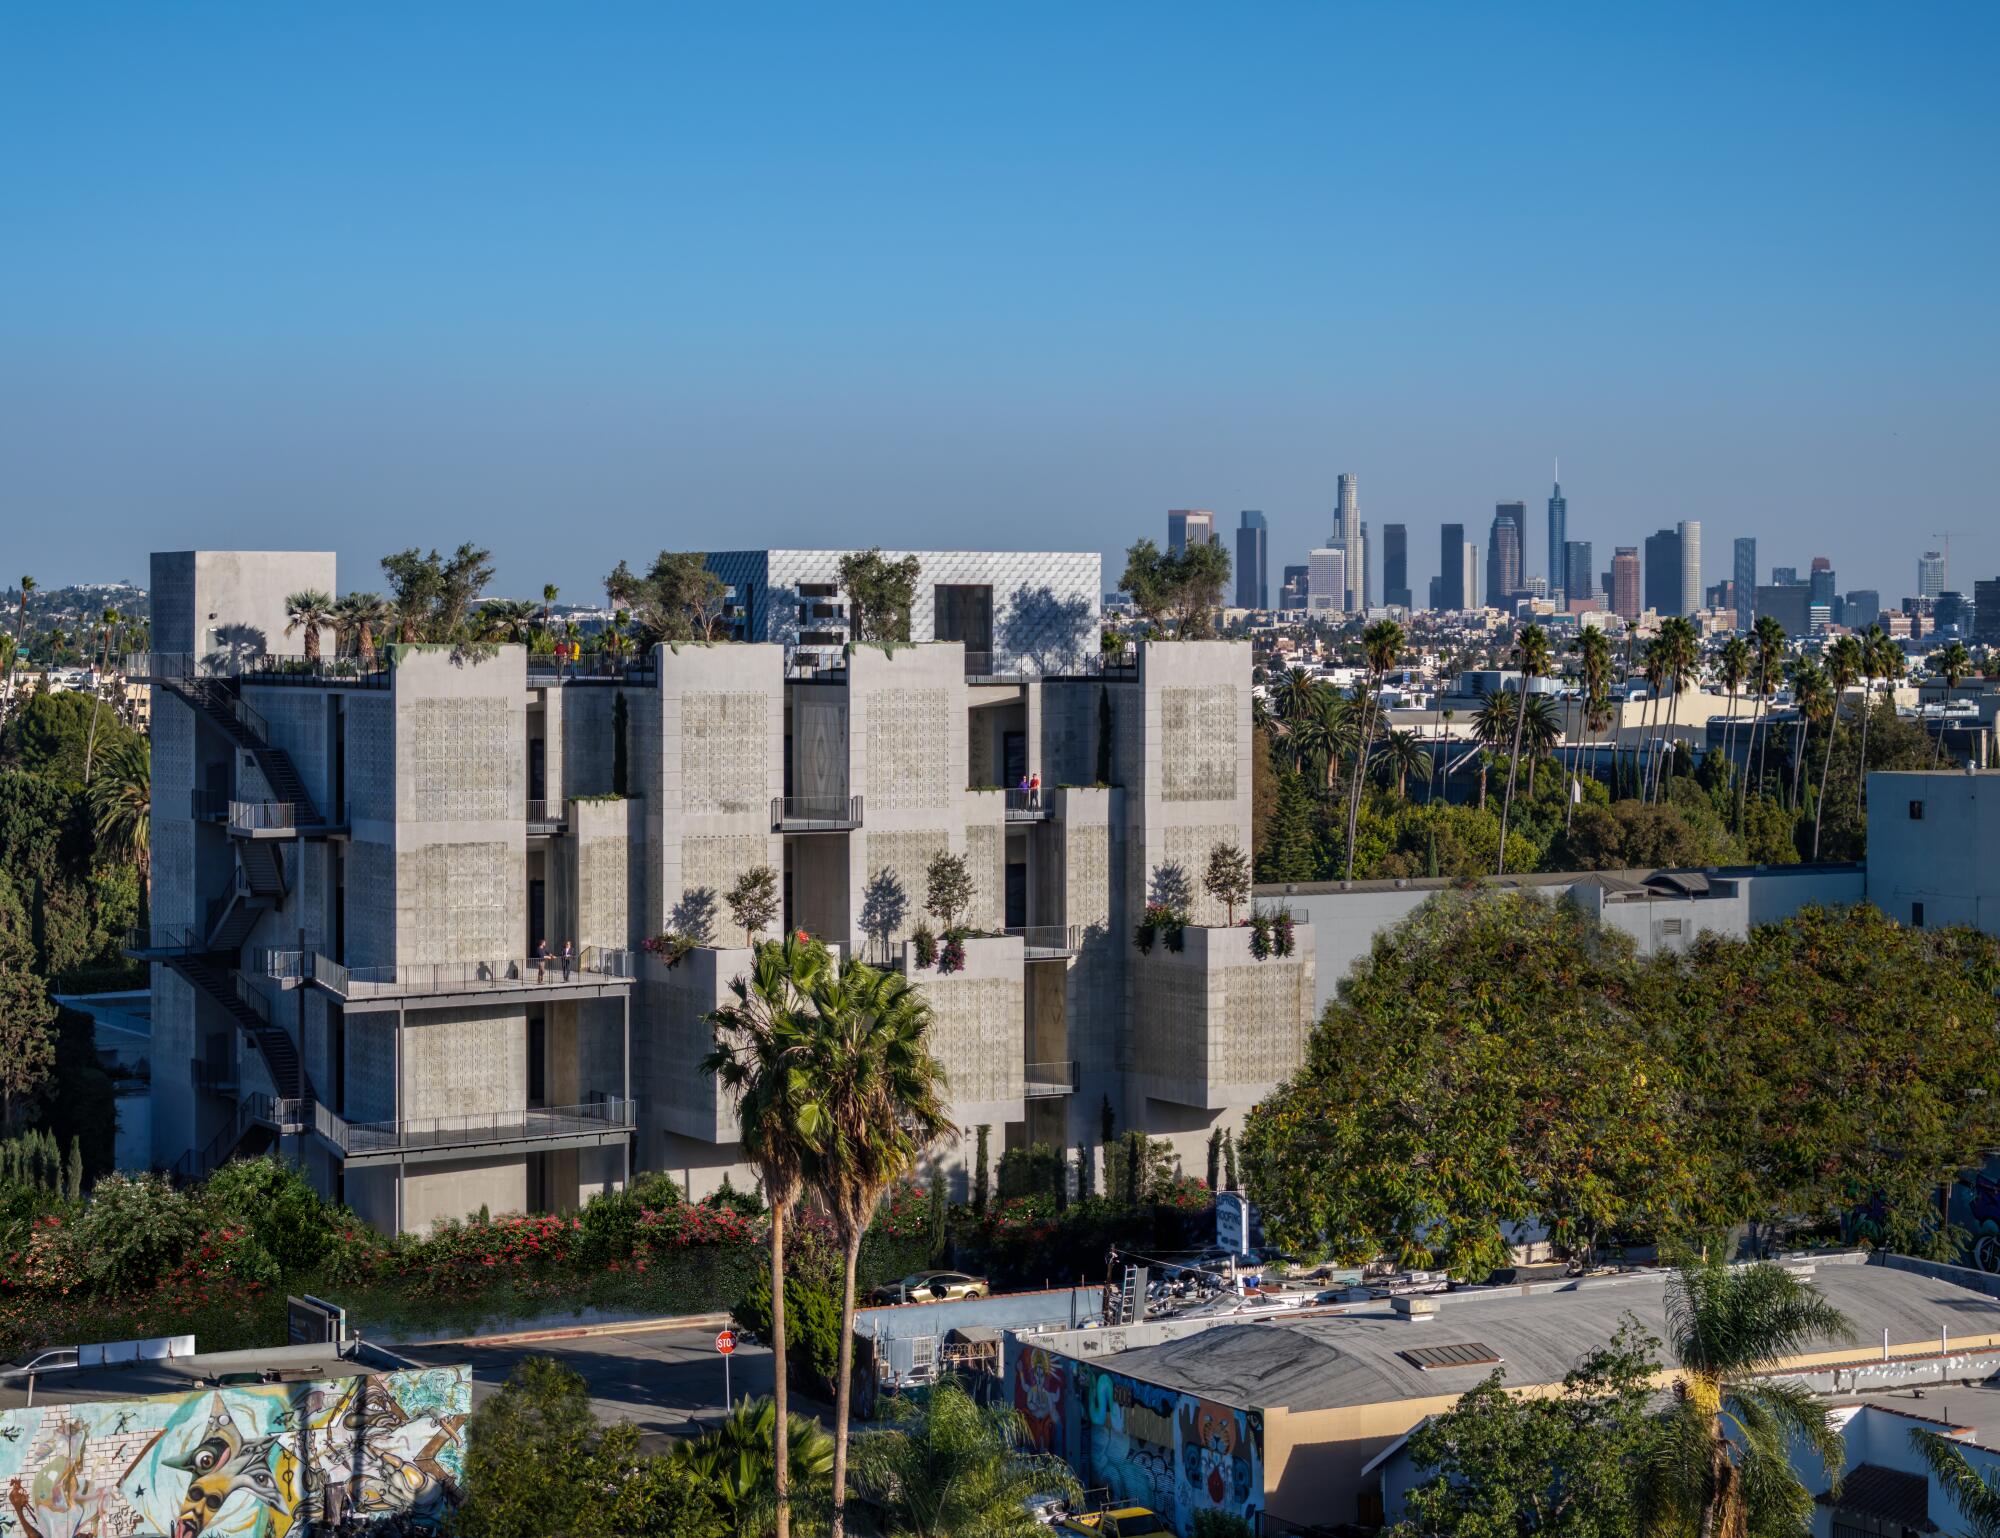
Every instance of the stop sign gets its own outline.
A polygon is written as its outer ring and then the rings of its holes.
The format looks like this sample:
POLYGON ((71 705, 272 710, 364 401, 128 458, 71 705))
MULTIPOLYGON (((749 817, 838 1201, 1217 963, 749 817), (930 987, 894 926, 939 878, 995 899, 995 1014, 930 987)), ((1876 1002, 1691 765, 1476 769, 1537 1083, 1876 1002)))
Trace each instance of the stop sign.
POLYGON ((734 1351, 736 1343, 736 1337, 732 1331, 725 1329, 718 1333, 715 1340, 715 1348, 719 1354, 726 1356, 734 1351))

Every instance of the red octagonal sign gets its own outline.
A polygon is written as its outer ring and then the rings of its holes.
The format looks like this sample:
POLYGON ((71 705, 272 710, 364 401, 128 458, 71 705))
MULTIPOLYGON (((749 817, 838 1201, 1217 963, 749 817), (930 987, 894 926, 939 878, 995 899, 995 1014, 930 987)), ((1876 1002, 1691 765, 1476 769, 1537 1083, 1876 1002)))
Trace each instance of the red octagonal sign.
POLYGON ((735 1350, 736 1338, 732 1331, 725 1329, 718 1333, 715 1340, 715 1348, 719 1354, 727 1356, 735 1350))

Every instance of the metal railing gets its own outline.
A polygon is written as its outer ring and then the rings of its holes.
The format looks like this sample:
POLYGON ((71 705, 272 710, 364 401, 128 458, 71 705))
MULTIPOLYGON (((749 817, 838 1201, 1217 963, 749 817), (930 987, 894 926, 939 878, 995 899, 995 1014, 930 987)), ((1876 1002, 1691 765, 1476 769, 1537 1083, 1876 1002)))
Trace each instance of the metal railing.
POLYGON ((1029 1063, 1024 1066, 1024 1098, 1047 1098, 1072 1094, 1076 1091, 1078 1065, 1074 1060, 1050 1062, 1029 1063))
POLYGON ((284 982, 298 982, 307 975, 307 954, 297 949, 267 949, 262 952, 258 969, 263 977, 284 982))
POLYGON ((996 680, 1006 682, 1015 682, 1031 675, 1029 665, 1021 658, 1013 654, 982 650, 967 649, 964 653, 964 677, 969 680, 996 680))
POLYGON ((307 657, 302 654, 267 653, 247 658, 237 669, 237 676, 258 684, 304 684, 387 690, 392 687, 392 673, 386 658, 378 653, 373 661, 366 663, 357 656, 307 657))
POLYGON ((789 681, 819 681, 836 682, 846 679, 848 663, 844 650, 836 647, 788 647, 784 661, 784 678, 789 681))
POLYGON ((1005 790, 1005 816, 1008 821, 1037 821, 1054 817, 1054 808, 1051 793, 1047 788, 1025 790, 1014 788, 1005 790))
POLYGON ((525 802, 525 821, 532 825, 559 827, 566 821, 566 804, 563 800, 531 799, 525 802))
POLYGON ((1032 925, 1028 926, 1007 926, 1003 932, 1008 936, 1021 938, 1026 959, 1066 957, 1076 954, 1080 949, 1081 927, 1074 925, 1032 925))
POLYGON ((631 1103, 616 1096, 586 1104, 362 1123, 347 1121, 323 1105, 313 1105, 312 1130, 347 1155, 394 1153, 602 1133, 627 1129, 634 1125, 631 1103))
POLYGON ((548 654, 531 654, 526 661, 527 683, 534 687, 544 687, 582 680, 620 680, 634 684, 648 684, 656 681, 657 676, 649 650, 643 655, 620 657, 599 651, 585 654, 574 660, 560 661, 548 654))
POLYGON ((149 927, 135 927, 128 931, 123 949, 128 951, 164 953, 184 955, 197 953, 205 949, 202 933, 194 928, 155 924, 149 927))
POLYGON ((227 820, 231 802, 227 792, 200 789, 191 790, 190 816, 197 822, 222 822, 227 820))
POLYGON ((310 976, 318 986, 343 998, 353 1000, 395 996, 498 991, 549 986, 599 984, 609 979, 630 980, 637 976, 637 957, 633 951, 586 945, 565 967, 560 956, 513 958, 452 963, 346 966, 316 953, 310 959, 310 976))
POLYGON ((788 831, 847 830, 861 827, 863 819, 863 797, 857 796, 797 796, 772 798, 771 816, 773 828, 788 831))
POLYGON ((271 1024, 270 1007, 266 998, 245 973, 233 970, 232 975, 235 992, 239 1000, 265 1024, 271 1024))
POLYGON ((296 804, 288 802, 252 802, 232 800, 228 804, 228 825, 232 832, 280 831, 291 832, 297 829, 296 804))
POLYGON ((197 1058, 191 1061, 190 1070, 191 1081, 196 1088, 211 1093, 233 1093, 240 1085, 240 1070, 235 1062, 197 1058))

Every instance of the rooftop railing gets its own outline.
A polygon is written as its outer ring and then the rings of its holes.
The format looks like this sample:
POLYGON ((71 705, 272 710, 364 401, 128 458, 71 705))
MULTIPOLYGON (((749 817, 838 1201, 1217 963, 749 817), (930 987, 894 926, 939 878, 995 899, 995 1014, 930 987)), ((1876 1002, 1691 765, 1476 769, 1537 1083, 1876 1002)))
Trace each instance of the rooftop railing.
POLYGON ((859 828, 863 820, 863 798, 858 796, 809 796, 775 797, 770 805, 773 829, 789 832, 841 831, 859 828))
POLYGON ((380 654, 367 661, 357 656, 309 657, 304 655, 266 652, 244 659, 234 672, 245 681, 260 684, 327 685, 350 688, 387 690, 392 687, 392 673, 386 657, 380 654))
POLYGON ((1074 925, 1033 925, 1029 926, 1008 926, 1003 932, 1008 936, 1022 938, 1025 959, 1057 959, 1076 955, 1080 949, 1081 927, 1074 925))
POLYGON ((231 832, 248 833, 262 831, 294 831, 297 825, 295 804, 288 802, 251 802, 232 800, 228 802, 228 824, 231 832))
POLYGON ((525 821, 533 828, 544 831, 552 831, 560 827, 566 820, 566 803, 561 800, 529 798, 525 804, 525 821))
POLYGON ((613 1096, 584 1104, 372 1122, 350 1122, 322 1105, 313 1106, 313 1130, 348 1156, 410 1152, 630 1130, 634 1123, 631 1102, 613 1096))
POLYGON ((843 649, 836 647, 788 647, 784 662, 784 676, 787 681, 820 682, 840 682, 847 677, 848 661, 843 649))
POLYGON ((1071 1061, 1029 1063, 1024 1066, 1024 1098, 1049 1098, 1076 1093, 1078 1063, 1071 1061))
POLYGON ((1010 822, 1026 822, 1048 820, 1054 816, 1053 802, 1047 789, 1014 789, 1005 790, 1005 819, 1010 822))

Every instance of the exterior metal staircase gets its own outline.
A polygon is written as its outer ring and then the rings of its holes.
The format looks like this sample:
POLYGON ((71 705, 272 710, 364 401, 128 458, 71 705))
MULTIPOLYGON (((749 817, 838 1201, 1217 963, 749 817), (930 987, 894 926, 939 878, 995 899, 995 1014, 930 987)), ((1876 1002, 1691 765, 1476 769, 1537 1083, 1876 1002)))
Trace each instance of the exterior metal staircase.
POLYGON ((272 1097, 251 1093, 238 1101, 229 1120, 203 1148, 187 1150, 175 1165, 174 1173, 184 1180, 198 1180, 213 1172, 238 1153, 259 1153, 272 1146, 279 1133, 272 1097))
POLYGON ((240 985, 240 977, 221 956, 197 953, 163 958, 169 966, 229 1015, 263 1057, 278 1095, 281 1099, 302 1100, 315 1099, 296 1046, 288 1032, 270 1020, 253 992, 240 985))
POLYGON ((237 684, 232 679, 196 674, 190 658, 182 669, 158 666, 152 670, 153 680, 191 706, 242 750, 252 755, 276 799, 294 807, 294 825, 306 837, 328 826, 288 755, 269 741, 268 730, 261 716, 242 700, 237 684))

